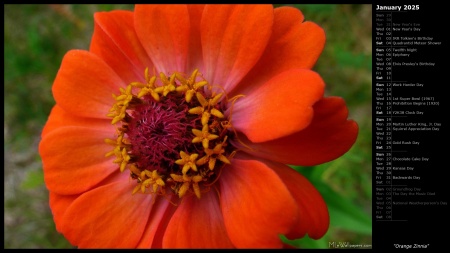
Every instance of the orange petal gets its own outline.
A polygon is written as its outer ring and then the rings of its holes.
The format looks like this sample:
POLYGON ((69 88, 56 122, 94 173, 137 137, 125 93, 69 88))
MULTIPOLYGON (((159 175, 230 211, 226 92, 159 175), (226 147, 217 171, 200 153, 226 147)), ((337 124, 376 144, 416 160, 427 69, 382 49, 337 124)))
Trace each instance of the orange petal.
POLYGON ((64 231, 62 226, 61 228, 61 225, 64 221, 64 216, 69 206, 80 196, 78 195, 60 195, 50 190, 49 195, 49 206, 50 206, 56 228, 56 229, 59 233, 63 233, 64 231))
MULTIPOLYGON (((81 194, 71 195, 61 195, 56 193, 52 191, 49 191, 49 203, 57 231, 64 234, 64 229, 61 225, 64 221, 64 216, 69 207, 81 194)), ((110 176, 105 180, 101 183, 108 184, 113 182, 120 181, 125 182, 128 176, 125 173, 121 174, 117 173, 110 176)))
POLYGON ((324 82, 318 74, 310 70, 304 69, 294 69, 282 73, 271 79, 262 86, 260 86, 244 97, 237 100, 234 106, 228 110, 232 115, 232 124, 236 130, 243 132, 252 142, 260 142, 267 141, 282 137, 293 133, 302 130, 310 124, 313 114, 312 106, 323 96, 324 88, 324 82))
POLYGON ((228 237, 219 204, 219 200, 216 191, 212 190, 202 194, 201 199, 198 199, 194 196, 185 197, 170 220, 164 235, 163 244, 163 248, 234 248, 228 237))
POLYGON ((200 34, 200 25, 203 12, 205 6, 200 4, 188 4, 187 6, 188 8, 190 21, 189 44, 189 55, 187 67, 187 73, 190 73, 196 69, 203 70, 203 58, 200 34))
POLYGON ((278 235, 288 233, 292 225, 297 223, 298 209, 294 199, 280 178, 268 165, 256 160, 246 159, 236 156, 233 160, 232 165, 224 168, 220 179, 220 201, 225 224, 229 236, 233 244, 238 248, 281 248, 283 245, 278 235))
POLYGON ((274 53, 271 49, 278 49, 276 62, 272 62, 272 66, 278 66, 281 70, 284 67, 288 68, 294 66, 297 68, 312 68, 315 64, 323 50, 325 43, 325 33, 323 29, 315 23, 308 21, 302 23, 303 19, 303 15, 298 9, 290 7, 281 7, 274 10, 275 19, 274 32, 270 42, 270 48, 266 49, 262 65, 264 65, 264 61, 270 61, 275 60, 274 53), (283 67, 277 64, 284 64, 283 67))
POLYGON ((225 90, 230 91, 248 72, 251 69, 261 56, 271 35, 273 22, 273 9, 272 5, 207 5, 204 10, 201 25, 201 38, 203 50, 203 55, 205 71, 202 72, 208 81, 213 85, 221 85, 225 90))
POLYGON ((304 16, 298 9, 291 7, 281 7, 274 10, 274 27, 272 35, 262 56, 258 62, 254 67, 242 81, 237 89, 233 94, 245 93, 266 82, 274 76, 287 70, 295 68, 304 68, 311 69, 316 62, 324 47, 325 41, 325 34, 323 29, 316 24, 308 21, 303 22, 304 16))
POLYGON ((313 239, 319 239, 327 232, 329 225, 329 218, 328 209, 325 202, 320 194, 314 186, 302 175, 286 165, 272 162, 270 166, 279 176, 287 187, 296 201, 299 208, 298 219, 297 223, 292 226, 292 230, 286 236, 287 238, 292 239, 303 238, 306 234, 313 239))
POLYGON ((185 72, 187 62, 190 31, 189 13, 186 5, 153 5, 136 5, 134 19, 136 32, 141 42, 154 64, 157 70, 166 73, 164 74, 173 73, 176 71, 185 72))
POLYGON ((112 163, 113 157, 105 158, 105 154, 113 149, 113 146, 109 145, 104 142, 104 138, 113 138, 114 130, 110 131, 106 129, 99 129, 84 127, 70 126, 57 129, 44 136, 39 146, 39 152, 42 158, 45 180, 47 186, 49 190, 59 194, 78 194, 90 189, 112 173, 119 172, 118 166, 112 163))
POLYGON ((111 128, 111 119, 99 119, 80 117, 74 115, 66 112, 60 106, 56 105, 52 108, 49 117, 42 131, 42 137, 52 131, 60 128, 66 126, 78 126, 94 128, 111 128))
POLYGON ((132 248, 136 246, 144 232, 149 217, 153 209, 159 202, 152 205, 153 199, 156 195, 144 194, 139 194, 131 195, 134 185, 125 181, 120 181, 98 187, 81 195, 70 205, 65 213, 61 227, 65 236, 72 244, 82 248, 132 248))
POLYGON ((133 12, 129 11, 118 10, 109 12, 98 12, 94 14, 95 25, 90 47, 90 52, 94 53, 104 60, 120 77, 126 84, 137 81, 144 81, 144 71, 147 66, 152 71, 153 65, 135 32, 134 27, 134 19, 133 12))
POLYGON ((119 94, 119 87, 125 87, 124 83, 110 67, 100 58, 94 54, 83 50, 70 50, 64 57, 54 82, 52 89, 56 103, 66 111, 75 115, 83 117, 102 118, 109 118, 106 116, 115 101, 111 94, 119 94))
MULTIPOLYGON (((147 249, 152 248, 162 248, 162 239, 168 223, 175 210, 178 208, 169 201, 174 201, 170 197, 166 196, 164 198, 160 197, 155 201, 159 202, 158 204, 153 206, 152 211, 149 217, 147 226, 142 236, 140 241, 136 247, 137 248, 147 249)), ((175 197, 178 198, 178 196, 175 197)))
MULTIPOLYGON (((304 130, 282 138, 262 143, 253 143, 246 141, 244 135, 239 138, 254 150, 252 151, 244 150, 251 153, 256 156, 262 157, 285 164, 311 166, 331 161, 339 157, 348 151, 355 142, 358 134, 358 124, 352 120, 347 120, 348 110, 343 99, 339 97, 328 97, 322 99, 314 105, 314 117, 311 124, 304 130)), ((239 143, 234 144, 239 145, 239 143)))

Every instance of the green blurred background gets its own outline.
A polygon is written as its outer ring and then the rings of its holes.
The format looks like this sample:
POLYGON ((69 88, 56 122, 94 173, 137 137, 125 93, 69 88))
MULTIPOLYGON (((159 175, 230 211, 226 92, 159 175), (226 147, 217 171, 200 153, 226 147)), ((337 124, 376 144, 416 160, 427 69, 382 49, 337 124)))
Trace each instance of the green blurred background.
MULTIPOLYGON (((48 203, 48 193, 43 180, 42 165, 37 149, 42 128, 54 103, 51 91, 51 86, 60 65, 63 55, 70 49, 88 49, 93 29, 93 13, 97 11, 107 11, 115 9, 133 10, 133 5, 109 5, 4 5, 4 90, 5 94, 4 123, 4 248, 74 248, 55 229, 48 203)), ((350 151, 340 158, 328 163, 309 168, 295 167, 298 171, 307 176, 323 195, 329 207, 331 223, 328 233, 321 240, 313 240, 306 238, 286 242, 302 248, 329 248, 331 244, 348 243, 354 245, 367 245, 363 248, 371 248, 372 240, 372 175, 371 138, 372 128, 371 87, 372 69, 372 5, 305 5, 294 5, 303 11, 305 19, 315 22, 324 28, 327 38, 325 48, 315 67, 327 84, 326 94, 344 97, 350 110, 349 117, 357 121, 360 128, 358 139, 350 151)))

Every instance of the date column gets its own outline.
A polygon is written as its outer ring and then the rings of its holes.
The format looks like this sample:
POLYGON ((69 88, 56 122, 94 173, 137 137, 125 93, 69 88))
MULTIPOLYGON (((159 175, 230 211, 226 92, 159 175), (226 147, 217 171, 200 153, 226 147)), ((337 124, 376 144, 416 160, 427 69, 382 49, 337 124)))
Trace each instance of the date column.
POLYGON ((391 117, 392 113, 392 54, 391 44, 392 34, 391 28, 392 22, 392 12, 375 12, 375 73, 374 98, 373 102, 375 109, 375 125, 373 141, 374 147, 375 169, 374 173, 375 183, 375 218, 378 220, 392 220, 392 152, 392 121, 391 117))

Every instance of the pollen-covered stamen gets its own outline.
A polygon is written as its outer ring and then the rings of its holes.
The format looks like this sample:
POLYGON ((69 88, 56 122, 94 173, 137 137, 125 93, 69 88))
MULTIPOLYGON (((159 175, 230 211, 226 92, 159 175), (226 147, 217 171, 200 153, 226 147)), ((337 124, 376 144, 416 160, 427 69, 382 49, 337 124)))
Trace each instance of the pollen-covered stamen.
POLYGON ((105 157, 108 157, 112 155, 116 155, 116 159, 112 162, 115 163, 120 164, 119 167, 121 172, 123 172, 124 171, 126 166, 131 158, 128 154, 127 151, 127 147, 129 146, 123 138, 123 134, 119 134, 118 139, 117 137, 116 141, 109 139, 105 139, 106 144, 114 145, 115 147, 114 149, 106 154, 105 153, 105 157))
POLYGON ((194 70, 192 74, 186 79, 182 73, 175 72, 170 75, 162 74, 150 76, 147 68, 144 73, 146 82, 133 82, 125 88, 121 88, 118 95, 113 95, 115 102, 107 115, 112 118, 112 124, 116 125, 118 134, 116 139, 105 139, 106 143, 114 146, 113 150, 107 153, 106 158, 115 155, 114 163, 118 164, 120 171, 130 169, 130 179, 135 180, 137 184, 132 193, 148 193, 161 195, 172 194, 182 197, 190 193, 200 198, 202 192, 206 191, 216 182, 225 166, 229 164, 236 151, 228 141, 236 138, 236 134, 232 131, 231 116, 226 117, 223 111, 227 110, 229 102, 225 92, 216 94, 211 92, 211 87, 198 70, 194 70))
POLYGON ((203 180, 203 177, 199 175, 192 176, 171 174, 172 179, 176 182, 181 183, 181 185, 174 186, 174 190, 179 193, 177 194, 180 198, 184 196, 189 189, 191 184, 195 194, 198 198, 201 198, 201 194, 199 185, 197 184, 203 180))
POLYGON ((181 74, 177 73, 176 74, 176 78, 180 81, 180 85, 176 88, 176 91, 181 92, 185 92, 185 98, 186 102, 190 102, 193 96, 196 94, 197 90, 204 86, 208 84, 208 82, 203 80, 203 81, 196 82, 197 74, 198 74, 198 70, 196 69, 188 79, 185 79, 181 74))
POLYGON ((125 118, 126 114, 126 110, 129 104, 133 99, 131 92, 132 87, 128 86, 126 89, 120 88, 121 95, 118 96, 112 95, 115 100, 117 101, 114 105, 110 112, 107 116, 112 117, 113 117, 112 124, 114 124, 125 118))
POLYGON ((224 93, 221 93, 208 100, 205 99, 203 95, 199 92, 197 92, 196 95, 197 99, 201 105, 193 108, 188 111, 189 113, 194 114, 201 115, 201 121, 202 125, 208 124, 211 115, 213 115, 219 118, 224 118, 224 114, 217 109, 213 107, 216 106, 223 94, 224 93))
POLYGON ((198 156, 198 154, 193 154, 189 155, 182 151, 180 151, 180 153, 181 159, 176 160, 175 163, 183 166, 182 170, 182 174, 185 175, 188 171, 190 169, 194 170, 192 171, 197 171, 196 162, 196 160, 198 156))
POLYGON ((155 170, 151 172, 149 170, 145 170, 141 172, 139 171, 135 165, 130 165, 131 176, 133 179, 137 179, 139 184, 135 187, 132 193, 134 194, 140 190, 143 193, 145 193, 146 189, 151 187, 152 191, 152 193, 159 194, 164 194, 165 192, 165 188, 164 190, 165 183, 163 179, 159 173, 155 170))
POLYGON ((163 86, 158 87, 154 89, 154 92, 161 94, 166 97, 168 93, 174 91, 176 89, 174 81, 175 79, 175 74, 172 74, 169 81, 167 78, 163 73, 160 73, 160 77, 163 84, 163 86))
POLYGON ((206 155, 196 161, 197 165, 202 165, 208 162, 208 166, 210 170, 213 170, 215 166, 216 160, 217 158, 221 161, 226 164, 230 164, 231 163, 229 160, 223 153, 225 153, 224 145, 227 138, 227 136, 226 136, 223 142, 218 144, 212 149, 207 148, 204 150, 206 154, 206 155))
POLYGON ((108 157, 114 154, 116 154, 116 155, 121 152, 121 149, 125 147, 126 144, 123 141, 123 133, 119 132, 119 134, 116 140, 109 139, 105 139, 105 143, 115 146, 115 148, 111 151, 106 154, 105 153, 105 157, 108 157))
POLYGON ((192 139, 192 143, 196 143, 201 142, 204 148, 207 149, 209 146, 209 141, 213 140, 218 138, 220 136, 213 134, 209 133, 209 126, 206 124, 204 124, 202 129, 201 131, 197 129, 192 129, 192 133, 193 132, 195 136, 193 140, 192 139))
POLYGON ((156 80, 156 77, 154 76, 148 80, 147 84, 135 83, 137 82, 130 84, 133 86, 141 88, 140 92, 137 95, 138 98, 142 98, 144 96, 148 94, 150 94, 152 98, 156 101, 159 101, 160 99, 159 95, 155 90, 155 86, 154 84, 156 80))

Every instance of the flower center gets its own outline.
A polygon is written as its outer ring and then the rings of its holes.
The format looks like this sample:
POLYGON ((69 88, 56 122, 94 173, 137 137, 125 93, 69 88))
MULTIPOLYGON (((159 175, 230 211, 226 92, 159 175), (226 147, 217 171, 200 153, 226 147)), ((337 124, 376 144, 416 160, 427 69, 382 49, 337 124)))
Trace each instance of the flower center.
POLYGON ((202 192, 208 191, 210 187, 218 178, 223 167, 230 162, 236 151, 227 141, 235 138, 234 132, 230 131, 231 125, 231 115, 228 119, 223 113, 227 108, 227 104, 236 97, 229 100, 224 93, 216 93, 212 91, 212 87, 196 69, 189 77, 178 72, 168 76, 161 72, 158 76, 149 76, 148 67, 144 72, 146 83, 132 82, 125 89, 120 88, 120 95, 113 95, 115 102, 107 116, 112 117, 112 124, 116 126, 117 132, 117 139, 106 139, 105 142, 114 146, 113 150, 107 153, 106 157, 115 155, 114 163, 118 164, 121 172, 129 169, 131 179, 135 180, 137 184, 132 193, 138 192, 165 195, 173 193, 181 198, 188 193, 194 193, 199 199, 202 192))

